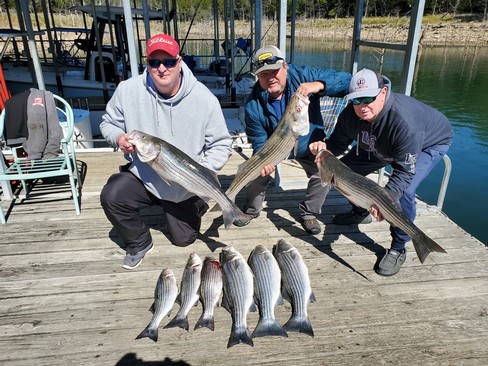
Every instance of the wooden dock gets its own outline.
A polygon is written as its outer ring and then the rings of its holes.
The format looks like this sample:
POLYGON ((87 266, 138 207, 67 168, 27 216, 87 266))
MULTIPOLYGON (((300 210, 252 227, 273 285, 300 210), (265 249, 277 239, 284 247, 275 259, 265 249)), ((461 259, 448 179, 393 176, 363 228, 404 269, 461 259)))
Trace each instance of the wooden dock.
MULTIPOLYGON (((124 252, 99 203, 99 194, 108 177, 124 162, 120 152, 106 153, 78 153, 78 160, 86 166, 86 177, 82 193, 82 214, 77 217, 67 188, 47 201, 33 199, 14 205, 6 225, 0 227, 0 365, 145 365, 149 366, 186 365, 488 365, 488 248, 464 231, 438 210, 419 201, 416 224, 447 250, 447 254, 433 253, 421 264, 409 242, 407 260, 397 276, 386 278, 374 274, 373 266, 390 242, 388 224, 384 222, 355 226, 337 226, 331 224, 333 214, 350 210, 347 202, 339 193, 332 191, 318 220, 328 225, 325 234, 307 236, 297 221, 299 203, 303 197, 307 181, 304 172, 292 164, 282 165, 282 186, 268 190, 266 207, 262 215, 246 227, 224 230, 218 213, 207 213, 204 218, 201 240, 186 248, 173 247, 166 236, 164 218, 156 207, 143 212, 152 229, 155 248, 133 272, 120 268, 124 252), (215 331, 193 328, 202 310, 200 304, 189 313, 190 330, 162 328, 172 318, 165 318, 160 325, 158 343, 146 339, 134 340, 151 319, 150 307, 158 275, 164 267, 172 268, 179 282, 189 254, 194 251, 202 257, 219 254, 222 246, 233 245, 246 257, 260 243, 270 249, 281 238, 289 240, 302 254, 308 267, 316 302, 309 304, 308 310, 315 337, 291 332, 288 338, 276 337, 254 338, 254 347, 242 344, 226 349, 231 327, 231 317, 222 307, 215 310, 215 331)), ((236 152, 221 173, 222 185, 227 186, 243 156, 236 152)), ((277 319, 283 324, 291 315, 291 306, 287 303, 276 308, 277 319)), ((257 323, 258 313, 251 313, 247 320, 251 333, 257 323)), ((43 186, 37 186, 33 192, 40 192, 43 186)), ((1 201, 5 210, 10 202, 1 201)), ((242 206, 242 193, 237 203, 242 206)), ((172 317, 179 307, 174 305, 172 317)))

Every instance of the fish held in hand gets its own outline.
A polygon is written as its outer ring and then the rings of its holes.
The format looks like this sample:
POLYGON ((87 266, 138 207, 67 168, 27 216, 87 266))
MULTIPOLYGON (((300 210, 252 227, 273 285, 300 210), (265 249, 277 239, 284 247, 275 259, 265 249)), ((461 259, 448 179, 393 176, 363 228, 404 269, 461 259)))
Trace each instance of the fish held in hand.
POLYGON ((224 193, 221 189, 215 172, 201 165, 179 149, 163 140, 140 131, 135 130, 130 133, 128 141, 134 145, 140 160, 150 165, 164 181, 171 185, 171 183, 175 183, 181 186, 190 192, 200 197, 215 200, 222 211, 223 215, 224 225, 226 229, 235 222, 239 226, 244 226, 250 221, 251 217, 240 210, 224 193))
POLYGON ((438 252, 447 253, 444 249, 422 231, 404 215, 399 205, 391 196, 386 189, 380 186, 372 180, 353 171, 338 159, 328 150, 321 150, 317 155, 317 162, 322 184, 325 185, 330 183, 350 201, 356 205, 368 210, 374 205, 378 207, 379 211, 385 220, 392 225, 399 228, 411 237, 416 253, 422 264, 431 252, 438 252))
POLYGON ((292 315, 283 327, 286 331, 303 333, 314 337, 313 329, 310 321, 308 317, 308 311, 307 307, 309 302, 315 302, 315 297, 311 288, 308 270, 299 251, 293 245, 282 239, 273 247, 273 254, 277 261, 281 271, 282 277, 282 292, 283 298, 289 301, 292 306, 292 315))
POLYGON ((308 111, 309 99, 296 92, 288 104, 284 113, 278 125, 269 138, 259 151, 239 166, 236 174, 231 184, 225 193, 233 202, 238 193, 250 182, 258 177, 265 166, 269 164, 277 165, 289 156, 299 136, 307 135, 310 129, 308 111))
POLYGON ((150 322, 146 327, 135 339, 139 339, 147 337, 156 342, 158 338, 158 327, 163 318, 170 315, 174 303, 178 293, 178 290, 175 275, 170 269, 164 268, 159 276, 154 293, 154 301, 150 309, 153 314, 153 316, 150 322))

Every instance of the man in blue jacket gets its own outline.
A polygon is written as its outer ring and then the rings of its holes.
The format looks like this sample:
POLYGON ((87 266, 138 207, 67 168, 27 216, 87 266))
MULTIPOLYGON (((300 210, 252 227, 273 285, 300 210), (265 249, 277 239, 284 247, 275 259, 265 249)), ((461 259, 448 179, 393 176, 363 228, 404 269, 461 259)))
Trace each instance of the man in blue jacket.
MULTIPOLYGON (((358 173, 365 176, 387 165, 391 165, 393 171, 385 187, 394 199, 398 201, 404 214, 413 222, 416 216, 415 195, 419 185, 448 151, 453 137, 453 129, 447 117, 437 110, 411 97, 391 91, 391 81, 386 77, 368 69, 363 69, 354 75, 350 82, 349 93, 346 98, 351 102, 339 116, 334 131, 325 142, 314 142, 309 146, 313 155, 326 148, 335 155, 342 155, 355 140, 355 146, 341 158, 342 162, 358 173)), ((391 247, 385 254, 375 269, 376 273, 385 276, 395 275, 406 259, 405 245, 411 238, 397 227, 390 226, 390 230, 392 238, 391 247)), ((369 211, 353 205, 352 210, 347 213, 336 215, 333 220, 334 224, 343 225, 371 223, 372 219, 369 211)), ((374 207, 369 209, 377 219, 382 220, 381 213, 374 207)))
MULTIPOLYGON (((321 227, 314 214, 320 214, 327 192, 326 188, 322 187, 313 155, 309 151, 308 146, 311 142, 325 139, 323 118, 320 112, 320 96, 343 96, 347 93, 351 75, 345 72, 338 72, 334 70, 325 70, 296 66, 286 63, 283 53, 276 46, 265 46, 257 51, 254 62, 258 79, 245 106, 246 133, 252 144, 253 153, 257 153, 271 135, 277 126, 292 95, 297 92, 310 98, 309 111, 310 131, 308 135, 299 137, 296 156, 290 156, 298 161, 302 166, 310 179, 308 185, 304 199, 299 206, 301 224, 306 232, 313 235, 321 233, 321 227)), ((254 218, 258 216, 262 208, 267 186, 276 167, 270 163, 261 171, 261 175, 247 186, 244 211, 254 218)))

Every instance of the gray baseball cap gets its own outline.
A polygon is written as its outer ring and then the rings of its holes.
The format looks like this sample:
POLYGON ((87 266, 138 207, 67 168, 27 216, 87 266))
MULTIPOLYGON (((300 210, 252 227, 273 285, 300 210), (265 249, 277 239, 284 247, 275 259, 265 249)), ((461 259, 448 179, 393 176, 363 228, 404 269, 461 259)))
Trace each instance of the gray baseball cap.
POLYGON ((364 97, 373 97, 378 95, 381 90, 384 86, 383 78, 380 74, 365 68, 353 75, 349 85, 349 93, 346 97, 347 100, 364 97))

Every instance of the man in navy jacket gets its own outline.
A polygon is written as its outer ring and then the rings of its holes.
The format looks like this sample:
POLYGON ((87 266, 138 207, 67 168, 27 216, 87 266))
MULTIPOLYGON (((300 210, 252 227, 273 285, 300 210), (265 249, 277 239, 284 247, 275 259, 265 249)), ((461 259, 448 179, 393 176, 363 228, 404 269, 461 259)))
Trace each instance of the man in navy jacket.
MULTIPOLYGON (((394 199, 398 200, 405 215, 413 222, 416 215, 415 194, 419 185, 448 151, 452 141, 453 131, 451 124, 446 116, 437 110, 411 97, 391 91, 391 83, 388 78, 368 69, 363 69, 354 75, 350 82, 349 93, 346 98, 351 102, 339 116, 334 131, 325 142, 314 142, 309 146, 313 155, 326 148, 336 156, 344 153, 350 145, 354 145, 341 160, 354 171, 365 176, 390 164, 393 170, 385 187, 394 199)), ((406 259, 405 245, 411 238, 399 228, 390 226, 392 239, 391 246, 374 270, 379 274, 387 277, 396 274, 406 259)), ((366 210, 353 205, 352 210, 348 213, 336 215, 333 220, 334 224, 343 225, 368 223, 372 221, 370 213, 366 210)), ((374 207, 371 211, 379 220, 383 218, 374 207)))
MULTIPOLYGON (((276 46, 265 46, 256 52, 254 63, 258 79, 245 106, 246 133, 252 144, 253 153, 257 153, 274 131, 280 120, 292 95, 297 92, 310 98, 309 111, 310 131, 308 135, 299 137, 297 153, 294 157, 302 166, 310 179, 308 185, 304 199, 299 206, 301 224, 308 234, 317 234, 321 232, 321 227, 314 215, 320 213, 327 192, 321 185, 320 180, 314 158, 307 147, 311 142, 325 139, 323 118, 320 112, 320 96, 343 96, 347 93, 351 75, 345 72, 338 72, 334 70, 325 70, 296 66, 286 63, 283 53, 276 46)), ((261 171, 261 175, 248 185, 246 189, 246 199, 244 211, 253 217, 257 217, 261 211, 267 186, 275 169, 275 165, 269 164, 261 171)))

